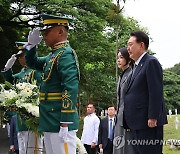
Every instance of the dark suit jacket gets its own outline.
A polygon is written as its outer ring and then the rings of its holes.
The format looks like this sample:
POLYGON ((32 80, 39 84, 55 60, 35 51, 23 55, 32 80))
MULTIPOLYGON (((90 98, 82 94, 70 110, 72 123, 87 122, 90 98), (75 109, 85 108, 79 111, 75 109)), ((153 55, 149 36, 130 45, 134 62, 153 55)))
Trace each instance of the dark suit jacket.
POLYGON ((157 126, 161 126, 168 122, 167 121, 164 98, 163 97, 163 75, 162 68, 160 64, 156 58, 147 54, 146 53, 137 66, 133 76, 129 83, 125 96, 125 100, 124 113, 126 122, 130 129, 136 130, 140 129, 144 129, 148 128, 148 119, 157 119, 157 126))
POLYGON ((98 140, 98 144, 102 144, 103 148, 104 150, 107 145, 108 141, 109 126, 108 121, 108 117, 103 118, 105 119, 101 119, 99 127, 98 140))
POLYGON ((18 150, 19 149, 18 146, 17 132, 16 129, 16 122, 17 118, 15 114, 11 119, 10 126, 10 142, 9 140, 10 144, 10 145, 14 145, 15 150, 18 150))

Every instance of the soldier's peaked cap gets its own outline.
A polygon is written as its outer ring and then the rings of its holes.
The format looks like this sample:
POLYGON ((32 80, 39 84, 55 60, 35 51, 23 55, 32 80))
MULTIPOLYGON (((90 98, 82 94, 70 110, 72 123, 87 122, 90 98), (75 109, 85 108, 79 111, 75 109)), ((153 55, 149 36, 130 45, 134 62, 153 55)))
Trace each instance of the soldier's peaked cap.
POLYGON ((19 51, 16 55, 17 56, 22 54, 23 52, 24 47, 23 46, 28 43, 26 42, 15 42, 16 45, 19 51))
POLYGON ((43 20, 43 24, 46 25, 50 25, 55 24, 59 25, 68 26, 70 22, 71 23, 73 20, 73 19, 69 17, 62 16, 58 16, 45 14, 41 14, 40 16, 41 16, 43 20))
POLYGON ((29 42, 15 42, 16 45, 19 50, 21 50, 25 48, 23 46, 29 42))

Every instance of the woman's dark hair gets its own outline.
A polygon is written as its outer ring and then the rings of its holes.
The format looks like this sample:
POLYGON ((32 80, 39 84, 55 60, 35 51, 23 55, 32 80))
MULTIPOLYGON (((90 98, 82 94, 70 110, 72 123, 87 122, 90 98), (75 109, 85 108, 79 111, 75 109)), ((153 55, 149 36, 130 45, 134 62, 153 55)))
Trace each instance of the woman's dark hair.
POLYGON ((125 48, 122 48, 118 49, 118 54, 120 52, 123 57, 125 58, 126 62, 125 66, 126 65, 130 62, 130 66, 131 65, 133 64, 133 60, 129 57, 129 54, 127 48, 123 47, 125 48))

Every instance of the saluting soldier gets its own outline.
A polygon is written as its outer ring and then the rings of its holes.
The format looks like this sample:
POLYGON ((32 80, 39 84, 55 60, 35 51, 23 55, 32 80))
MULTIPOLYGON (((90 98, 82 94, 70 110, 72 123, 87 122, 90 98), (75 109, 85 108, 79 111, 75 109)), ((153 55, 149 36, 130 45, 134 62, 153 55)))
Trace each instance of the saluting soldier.
POLYGON ((28 44, 24 47, 28 50, 26 53, 26 57, 27 65, 32 68, 38 70, 43 71, 42 76, 42 81, 40 89, 40 128, 44 133, 45 146, 47 154, 76 154, 76 143, 75 139, 79 121, 78 115, 76 107, 76 103, 78 91, 79 77, 79 70, 77 58, 75 51, 71 47, 67 39, 69 26, 69 23, 72 22, 72 19, 66 17, 62 17, 45 14, 41 15, 44 24, 43 33, 43 38, 47 46, 51 47, 50 54, 45 57, 37 57, 36 52, 36 45, 41 41, 40 32, 37 28, 30 32, 28 38, 28 44))
POLYGON ((12 84, 15 84, 21 82, 21 83, 23 82, 30 83, 34 81, 35 80, 37 81, 37 85, 40 85, 41 81, 41 72, 33 70, 33 69, 27 67, 25 59, 25 56, 23 50, 23 45, 27 44, 27 42, 16 42, 16 45, 18 49, 19 50, 17 54, 13 54, 11 57, 7 62, 4 68, 1 72, 3 75, 4 79, 12 84), (19 73, 13 74, 13 73, 12 69, 11 69, 14 64, 16 60, 17 58, 18 60, 22 67, 23 67, 19 73))
MULTIPOLYGON (((41 73, 40 71, 36 71, 27 67, 25 58, 24 49, 23 45, 27 44, 27 42, 16 42, 16 45, 18 49, 19 50, 17 54, 13 54, 9 60, 7 62, 4 68, 1 72, 3 75, 4 79, 12 84, 23 83, 21 82, 31 83, 36 81, 36 85, 40 85, 41 81, 41 73), (13 74, 12 67, 14 64, 16 60, 17 58, 22 67, 23 67, 19 73, 13 74)), ((25 119, 18 113, 17 114, 16 124, 16 129, 18 133, 19 154, 34 154, 34 149, 42 148, 42 139, 38 138, 37 140, 38 144, 37 146, 39 147, 35 147, 35 141, 34 134, 30 131, 28 131, 28 129, 25 123, 25 119)), ((38 154, 37 150, 35 154, 38 154)))

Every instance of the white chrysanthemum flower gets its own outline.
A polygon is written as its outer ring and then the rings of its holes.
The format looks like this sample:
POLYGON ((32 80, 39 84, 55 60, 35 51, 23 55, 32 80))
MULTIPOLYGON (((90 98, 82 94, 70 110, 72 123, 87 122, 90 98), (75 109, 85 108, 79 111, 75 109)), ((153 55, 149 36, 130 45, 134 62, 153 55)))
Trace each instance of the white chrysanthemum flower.
POLYGON ((16 102, 15 103, 18 108, 22 108, 22 101, 20 100, 16 100, 16 102))
POLYGON ((5 96, 3 92, 0 92, 0 102, 4 102, 5 100, 5 96))
POLYGON ((37 85, 34 85, 29 83, 25 83, 25 87, 31 89, 37 88, 37 85))
POLYGON ((11 90, 5 90, 4 93, 3 91, 4 99, 12 99, 18 96, 18 93, 17 95, 16 91, 9 89, 11 90))
POLYGON ((31 89, 37 88, 37 85, 35 85, 31 84, 31 89))
POLYGON ((39 105, 40 103, 39 96, 36 101, 36 104, 39 105))
POLYGON ((26 109, 26 112, 24 113, 24 109, 23 112, 24 115, 25 113, 28 117, 29 118, 39 117, 39 91, 38 86, 28 83, 19 83, 15 85, 12 85, 12 88, 9 90, 5 90, 1 84, 0 83, 1 88, 0 93, 0 106, 8 107, 11 106, 15 106, 20 113, 21 113, 21 109, 24 108, 26 109), (31 114, 28 114, 29 113, 31 114))
POLYGON ((30 103, 23 103, 23 107, 25 107, 27 111, 30 111, 32 107, 32 104, 30 103))
POLYGON ((39 117, 39 107, 37 106, 35 106, 29 103, 23 103, 22 107, 23 105, 24 109, 25 107, 29 114, 30 112, 33 116, 38 117, 39 117))
POLYGON ((39 117, 39 107, 38 106, 34 106, 32 112, 31 110, 32 115, 36 116, 34 117, 39 117))
POLYGON ((8 99, 9 97, 9 92, 10 91, 6 90, 5 89, 4 94, 5 99, 8 99))
POLYGON ((12 90, 9 90, 9 94, 8 98, 11 99, 17 97, 18 93, 17 95, 16 91, 12 90))
POLYGON ((6 106, 6 104, 7 103, 4 102, 0 103, 0 106, 6 106))
POLYGON ((20 92, 20 95, 23 97, 30 97, 32 94, 32 90, 30 88, 26 88, 20 92))
POLYGON ((16 84, 16 87, 20 90, 21 90, 25 89, 26 85, 26 83, 20 83, 16 84))

